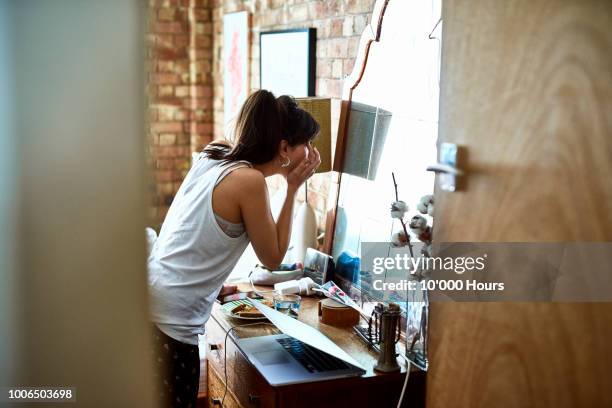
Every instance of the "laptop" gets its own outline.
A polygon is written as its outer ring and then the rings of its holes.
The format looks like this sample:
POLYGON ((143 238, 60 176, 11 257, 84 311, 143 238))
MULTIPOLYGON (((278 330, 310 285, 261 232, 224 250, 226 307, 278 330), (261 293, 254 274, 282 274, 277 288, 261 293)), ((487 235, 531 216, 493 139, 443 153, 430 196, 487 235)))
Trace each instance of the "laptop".
POLYGON ((259 371, 271 386, 278 386, 349 377, 360 376, 366 372, 359 363, 327 337, 312 327, 269 307, 254 299, 249 299, 283 334, 237 339, 236 343, 248 359, 259 371))

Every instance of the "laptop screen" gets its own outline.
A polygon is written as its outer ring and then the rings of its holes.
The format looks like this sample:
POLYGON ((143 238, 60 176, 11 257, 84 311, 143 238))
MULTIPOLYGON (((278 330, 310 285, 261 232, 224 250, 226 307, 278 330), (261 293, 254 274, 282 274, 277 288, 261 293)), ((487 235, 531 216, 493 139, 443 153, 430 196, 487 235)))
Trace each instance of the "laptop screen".
POLYGON ((342 360, 355 367, 363 369, 361 365, 348 354, 322 333, 312 327, 293 318, 277 311, 269 307, 254 299, 249 299, 262 314, 281 331, 285 334, 293 337, 315 348, 342 360))

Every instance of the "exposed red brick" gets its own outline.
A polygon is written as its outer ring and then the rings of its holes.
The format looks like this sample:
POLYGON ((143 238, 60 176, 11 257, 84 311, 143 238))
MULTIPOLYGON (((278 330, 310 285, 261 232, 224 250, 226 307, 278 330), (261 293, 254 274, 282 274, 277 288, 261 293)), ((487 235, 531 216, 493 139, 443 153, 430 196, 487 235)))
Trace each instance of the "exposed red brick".
POLYGON ((174 87, 171 85, 163 85, 158 87, 157 88, 157 94, 159 97, 163 97, 172 96, 174 93, 174 87))
POLYGON ((164 97, 160 96, 156 98, 152 101, 152 102, 156 104, 170 106, 179 107, 183 106, 184 102, 182 98, 177 98, 173 96, 168 96, 164 97))
POLYGON ((207 135, 212 134, 213 130, 213 124, 211 123, 204 123, 192 122, 186 127, 185 131, 187 132, 199 134, 203 135, 207 135))
POLYGON ((175 160, 166 158, 160 158, 156 160, 156 168, 162 170, 169 169, 173 169, 175 165, 175 163, 174 165, 175 160))
POLYGON ((192 116, 189 110, 183 109, 176 109, 174 110, 173 119, 176 120, 181 121, 185 121, 191 118, 192 116))
POLYGON ((332 73, 331 77, 336 79, 340 79, 342 78, 343 70, 343 60, 341 59, 334 59, 332 65, 332 73))
POLYGON ((157 15, 157 19, 160 21, 171 21, 175 19, 176 9, 172 8, 162 8, 158 10, 157 15))
POLYGON ((348 17, 330 20, 330 34, 329 32, 330 37, 339 37, 343 35, 343 26, 345 25, 345 21, 351 21, 351 16, 346 16, 348 17))
POLYGON ((327 17, 324 4, 322 1, 313 1, 315 2, 311 2, 307 5, 309 12, 309 18, 312 20, 318 20, 323 19, 327 17))
POLYGON ((190 87, 188 86, 178 86, 176 87, 175 88, 175 96, 181 98, 190 96, 190 87))
POLYGON ((159 135, 159 144, 160 146, 169 145, 174 145, 176 142, 176 135, 171 133, 163 133, 159 135))
POLYGON ((348 45, 350 40, 346 38, 336 38, 330 40, 328 52, 328 56, 332 56, 340 58, 348 58, 348 45))
POLYGON ((344 76, 349 75, 351 74, 353 69, 354 63, 354 59, 346 59, 344 60, 343 61, 343 74, 344 76))
POLYGON ((174 71, 174 62, 172 61, 164 61, 160 60, 158 61, 157 62, 157 71, 160 72, 170 72, 174 71))
POLYGON ((207 22, 211 20, 211 15, 210 10, 204 10, 194 10, 194 17, 195 21, 202 22, 207 22))
POLYGON ((178 48, 182 48, 187 47, 190 45, 190 36, 186 34, 178 34, 180 35, 175 35, 173 39, 173 46, 178 48))
POLYGON ((181 132, 183 128, 183 123, 179 122, 158 122, 160 123, 155 123, 151 125, 151 130, 154 132, 160 132, 158 133, 167 132, 181 132))
POLYGON ((356 55, 356 54, 358 50, 359 42, 359 38, 357 37, 353 37, 348 40, 347 52, 347 56, 350 55, 356 55))
POLYGON ((173 35, 169 34, 158 34, 153 36, 153 41, 156 46, 160 48, 172 48, 174 39, 173 35))
POLYGON ((195 96, 198 97, 210 97, 213 95, 212 88, 213 87, 207 86, 195 86, 192 88, 195 96))
POLYGON ((374 1, 372 0, 345 0, 345 13, 371 13, 373 9, 374 1))
POLYGON ((175 48, 171 45, 165 47, 155 47, 151 49, 151 57, 158 60, 173 61, 189 58, 189 53, 188 49, 179 48, 175 48))
POLYGON ((190 135, 185 133, 181 133, 176 135, 176 139, 175 141, 176 145, 185 146, 189 146, 190 142, 190 135))
POLYGON ((209 35, 196 35, 194 39, 194 41, 195 47, 200 48, 207 48, 211 47, 212 43, 212 37, 209 35))
POLYGON ((185 73, 189 73, 190 61, 189 59, 185 59, 183 60, 175 61, 174 64, 174 69, 176 73, 180 74, 185 73))
POLYGON ((332 74, 332 61, 331 59, 323 58, 318 58, 316 62, 316 64, 317 76, 321 78, 330 78, 332 74))
POLYGON ((175 84, 179 83, 179 78, 177 75, 168 73, 163 73, 165 74, 150 74, 150 82, 154 84, 175 84))
POLYGON ((182 22, 159 22, 154 24, 154 31, 158 33, 164 33, 173 34, 184 33, 188 31, 186 25, 182 22))
POLYGON ((174 119, 176 109, 175 107, 162 105, 157 107, 159 108, 157 110, 158 114, 158 120, 164 122, 175 120, 174 119))
POLYGON ((183 101, 183 106, 187 108, 197 109, 199 108, 210 109, 212 106, 212 102, 211 98, 191 98, 191 99, 183 101))

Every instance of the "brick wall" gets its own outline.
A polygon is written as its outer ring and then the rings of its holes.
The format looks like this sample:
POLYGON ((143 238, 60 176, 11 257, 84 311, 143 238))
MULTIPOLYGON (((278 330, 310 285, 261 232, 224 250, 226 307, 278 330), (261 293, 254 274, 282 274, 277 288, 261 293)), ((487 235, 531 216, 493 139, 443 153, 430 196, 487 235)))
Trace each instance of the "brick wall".
MULTIPOLYGON (((149 88, 151 99, 150 113, 151 127, 150 138, 151 164, 154 169, 153 204, 152 215, 160 222, 189 165, 191 151, 198 150, 211 139, 223 137, 223 14, 243 10, 249 11, 251 19, 250 56, 250 88, 255 91, 259 86, 259 32, 271 30, 312 27, 317 29, 316 95, 334 98, 332 105, 332 128, 334 134, 337 126, 343 78, 351 72, 361 32, 368 22, 376 0, 149 0, 149 66, 151 70, 149 88)), ((309 184, 309 202, 317 209, 320 229, 324 227, 326 202, 328 197, 329 175, 314 175, 309 184)), ((284 187, 284 181, 273 177, 269 182, 271 192, 284 187)), ((303 194, 297 198, 303 200, 303 194)))
POLYGON ((212 31, 211 6, 209 0, 148 0, 148 50, 147 63, 149 83, 147 87, 149 99, 149 162, 152 172, 150 219, 153 225, 162 221, 173 198, 191 164, 191 152, 201 150, 213 137, 212 84, 212 31))

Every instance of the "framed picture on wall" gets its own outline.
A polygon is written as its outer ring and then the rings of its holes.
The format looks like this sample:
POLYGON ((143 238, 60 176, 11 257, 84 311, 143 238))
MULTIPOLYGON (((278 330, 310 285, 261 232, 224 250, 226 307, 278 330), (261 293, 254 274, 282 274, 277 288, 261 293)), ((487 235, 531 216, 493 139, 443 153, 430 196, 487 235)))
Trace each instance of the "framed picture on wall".
POLYGON ((247 11, 225 14, 223 17, 223 54, 224 96, 224 131, 227 134, 242 104, 246 99, 249 93, 249 49, 248 45, 249 31, 249 16, 247 11))
POLYGON ((287 94, 297 97, 315 96, 315 74, 316 28, 311 28, 264 32, 260 33, 260 87, 271 91, 277 95, 287 94))

